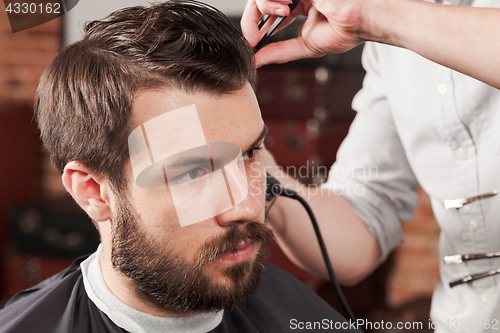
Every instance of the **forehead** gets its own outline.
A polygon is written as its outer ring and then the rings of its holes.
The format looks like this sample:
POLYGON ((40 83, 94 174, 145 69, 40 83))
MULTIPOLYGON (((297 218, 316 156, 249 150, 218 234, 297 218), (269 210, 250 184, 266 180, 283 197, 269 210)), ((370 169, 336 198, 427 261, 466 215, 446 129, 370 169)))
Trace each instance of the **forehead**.
MULTIPOLYGON (((240 145, 242 149, 247 149, 244 145, 259 135, 263 127, 263 122, 253 89, 248 84, 240 90, 227 94, 219 95, 196 92, 197 93, 188 93, 173 89, 152 90, 140 91, 135 97, 132 108, 132 129, 152 119, 183 108, 194 105, 196 109, 206 141, 213 142, 231 142, 240 145)), ((170 117, 177 120, 179 126, 183 126, 181 117, 170 117)), ((178 124, 169 124, 170 129, 178 124)))

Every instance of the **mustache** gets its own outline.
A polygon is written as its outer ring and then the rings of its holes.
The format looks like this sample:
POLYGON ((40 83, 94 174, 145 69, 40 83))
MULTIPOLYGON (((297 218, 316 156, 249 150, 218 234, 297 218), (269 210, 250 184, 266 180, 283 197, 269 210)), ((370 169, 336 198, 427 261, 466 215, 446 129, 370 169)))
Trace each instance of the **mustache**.
POLYGON ((257 222, 246 222, 242 225, 234 225, 229 228, 229 230, 222 235, 214 237, 206 241, 203 246, 194 268, 198 269, 215 261, 218 256, 226 251, 231 252, 238 252, 238 246, 242 241, 247 242, 261 243, 263 245, 275 239, 273 231, 263 223, 257 222))

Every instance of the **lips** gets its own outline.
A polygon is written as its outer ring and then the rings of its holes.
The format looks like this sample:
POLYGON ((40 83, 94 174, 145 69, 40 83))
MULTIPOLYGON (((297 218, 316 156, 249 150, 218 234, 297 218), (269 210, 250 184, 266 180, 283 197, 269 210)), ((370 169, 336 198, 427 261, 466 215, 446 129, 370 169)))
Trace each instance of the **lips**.
POLYGON ((243 240, 245 241, 242 241, 238 244, 236 248, 238 251, 244 249, 247 245, 249 241, 247 240, 243 240))
POLYGON ((232 250, 228 250, 223 252, 217 256, 217 259, 226 262, 240 262, 246 260, 250 258, 254 251, 255 243, 251 240, 247 239, 238 243, 234 251, 232 250))

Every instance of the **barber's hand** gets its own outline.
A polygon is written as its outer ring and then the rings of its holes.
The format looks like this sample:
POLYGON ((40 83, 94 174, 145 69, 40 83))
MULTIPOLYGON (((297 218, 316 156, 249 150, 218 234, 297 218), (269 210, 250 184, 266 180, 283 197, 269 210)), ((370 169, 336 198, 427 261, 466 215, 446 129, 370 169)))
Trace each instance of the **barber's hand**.
POLYGON ((288 5, 291 0, 248 0, 241 22, 242 31, 252 47, 258 43, 265 32, 267 25, 259 33, 258 24, 263 14, 271 15, 290 16, 279 26, 279 30, 292 22, 298 16, 308 16, 302 28, 302 34, 297 38, 268 45, 256 53, 256 62, 258 67, 271 63, 282 63, 303 58, 320 57, 326 54, 346 52, 364 41, 358 35, 363 24, 362 13, 366 8, 365 0, 301 0, 298 6, 291 14, 288 5))

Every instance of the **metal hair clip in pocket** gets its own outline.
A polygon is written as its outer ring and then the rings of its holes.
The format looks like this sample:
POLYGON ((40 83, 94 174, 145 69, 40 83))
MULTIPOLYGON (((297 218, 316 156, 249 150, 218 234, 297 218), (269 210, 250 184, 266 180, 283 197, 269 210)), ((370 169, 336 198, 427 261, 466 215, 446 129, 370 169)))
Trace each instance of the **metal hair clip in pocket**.
MULTIPOLYGON (((460 254, 450 255, 444 257, 444 262, 446 265, 453 264, 459 264, 465 261, 475 260, 496 258, 500 257, 500 252, 488 252, 490 253, 472 254, 466 254, 464 255, 460 254)), ((460 284, 469 283, 479 279, 495 275, 500 274, 500 267, 489 271, 475 274, 466 276, 462 278, 453 281, 449 283, 451 289, 452 288, 460 284)))
POLYGON ((444 207, 446 210, 453 209, 458 209, 462 207, 467 204, 483 199, 487 198, 492 197, 498 194, 498 190, 494 190, 494 191, 476 196, 467 198, 461 198, 448 200, 444 200, 444 207))

